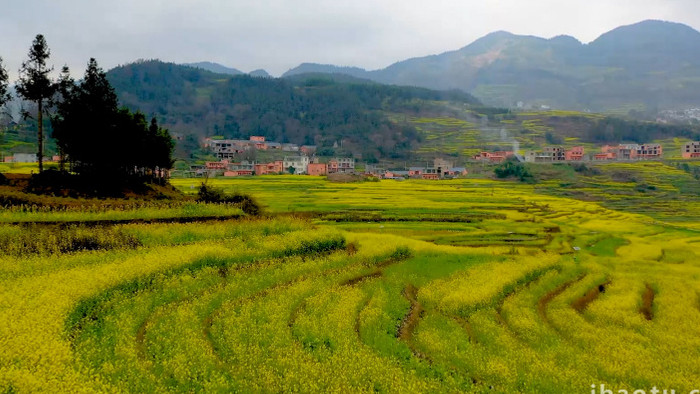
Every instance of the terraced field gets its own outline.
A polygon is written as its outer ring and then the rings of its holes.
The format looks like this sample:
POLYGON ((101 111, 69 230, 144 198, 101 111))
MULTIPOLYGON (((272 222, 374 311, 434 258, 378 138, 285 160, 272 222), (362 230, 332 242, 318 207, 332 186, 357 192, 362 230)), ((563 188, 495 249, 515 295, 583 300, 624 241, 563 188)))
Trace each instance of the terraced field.
MULTIPOLYGON (((629 390, 657 387, 687 392, 700 386, 700 271, 697 248, 700 237, 691 222, 671 225, 648 216, 607 209, 598 204, 536 193, 534 186, 482 180, 422 181, 334 184, 309 177, 271 177, 210 181, 224 188, 253 193, 278 217, 194 223, 138 223, 104 227, 136 241, 135 245, 88 251, 3 254, 0 261, 0 389, 4 392, 152 392, 237 391, 248 392, 313 391, 448 392, 590 392, 592 384, 629 390)), ((5 224, 6 233, 17 237, 32 227, 5 224)), ((176 180, 176 185, 189 193, 193 180, 176 180)))
MULTIPOLYGON (((599 146, 581 140, 582 132, 589 127, 588 122, 602 119, 603 115, 569 111, 518 112, 488 119, 485 115, 469 110, 454 108, 453 113, 439 116, 408 117, 398 114, 389 117, 398 122, 407 122, 413 126, 422 134, 424 139, 414 153, 428 157, 438 154, 448 154, 468 158, 484 150, 512 150, 513 141, 517 141, 520 150, 539 150, 546 145, 561 145, 566 147, 583 146, 587 152, 599 151, 599 146), (551 141, 546 138, 548 134, 558 141, 551 141)), ((677 158, 680 154, 680 147, 685 140, 673 139, 661 141, 669 157, 677 158)))
POLYGON ((585 176, 574 175, 571 167, 558 165, 540 165, 540 170, 553 171, 554 175, 552 179, 540 182, 535 187, 536 192, 599 202, 603 205, 614 210, 641 213, 667 223, 676 223, 688 228, 698 228, 697 224, 700 223, 700 183, 693 175, 694 161, 670 163, 650 162, 618 163, 608 163, 589 167, 594 174, 585 176), (567 175, 562 169, 567 169, 572 174, 567 175), (688 171, 680 169, 685 165, 688 171))

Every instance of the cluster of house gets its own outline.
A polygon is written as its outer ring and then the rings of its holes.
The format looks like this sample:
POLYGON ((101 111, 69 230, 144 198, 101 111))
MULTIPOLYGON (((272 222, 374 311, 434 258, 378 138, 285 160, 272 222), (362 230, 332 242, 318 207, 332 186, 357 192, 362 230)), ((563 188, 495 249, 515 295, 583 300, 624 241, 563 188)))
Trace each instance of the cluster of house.
POLYGON ((365 174, 377 177, 377 178, 402 180, 407 178, 433 180, 454 178, 467 175, 469 171, 464 167, 456 167, 454 162, 441 158, 435 158, 431 164, 427 163, 421 166, 410 166, 403 170, 387 170, 377 166, 368 165, 365 170, 365 174))
POLYGON ((584 147, 580 146, 577 146, 570 149, 565 149, 561 147, 551 146, 544 148, 543 151, 527 151, 523 159, 527 162, 545 162, 568 161, 584 161, 584 147))
POLYGON ((621 144, 614 146, 606 145, 601 148, 601 153, 593 155, 593 160, 599 161, 612 160, 632 160, 655 159, 660 159, 663 155, 663 150, 661 145, 657 144, 621 144))
POLYGON ((322 163, 316 158, 310 158, 309 156, 299 155, 297 156, 285 156, 283 160, 279 160, 266 163, 256 163, 251 161, 231 162, 225 159, 217 162, 206 162, 205 166, 193 169, 200 175, 206 172, 217 172, 227 177, 236 176, 258 175, 281 174, 296 174, 313 175, 317 176, 338 173, 355 173, 355 158, 333 158, 326 163, 322 163))
POLYGON ((316 146, 312 145, 300 145, 288 143, 283 143, 266 141, 265 137, 261 136, 252 136, 247 140, 238 140, 234 139, 222 140, 216 140, 209 138, 205 139, 204 146, 212 151, 219 160, 232 160, 236 154, 244 153, 251 150, 278 150, 286 152, 297 152, 309 156, 316 152, 316 146))
POLYGON ((530 151, 526 152, 525 156, 519 156, 516 152, 510 151, 482 152, 472 157, 473 160, 481 162, 500 163, 510 158, 515 157, 520 161, 531 162, 544 162, 567 161, 582 161, 584 158, 584 148, 580 146, 567 149, 560 147, 546 147, 541 151, 530 151))
MULTIPOLYGON (((5 163, 35 163, 39 160, 37 154, 23 153, 16 153, 10 156, 5 156, 2 161, 5 163)), ((61 157, 56 155, 51 157, 45 157, 43 162, 59 162, 61 157)))
MULTIPOLYGON (((500 163, 511 157, 518 157, 520 161, 544 163, 548 162, 571 161, 588 161, 629 160, 661 159, 663 155, 663 149, 661 145, 657 144, 622 144, 614 146, 606 145, 601 148, 601 153, 598 153, 586 156, 584 146, 578 146, 567 149, 562 147, 552 146, 544 147, 542 151, 527 151, 522 159, 516 153, 508 151, 486 152, 482 152, 477 155, 473 156, 474 160, 483 162, 500 163)), ((700 142, 692 142, 685 145, 682 151, 682 158, 700 158, 700 142)))
POLYGON ((657 144, 620 144, 618 145, 606 145, 601 148, 601 152, 586 156, 584 147, 578 146, 567 149, 560 147, 545 147, 543 151, 539 152, 526 152, 524 161, 531 162, 581 161, 639 160, 652 159, 661 159, 663 155, 663 149, 661 145, 657 144))
POLYGON ((504 151, 486 152, 484 151, 472 157, 473 160, 481 162, 500 163, 515 155, 513 151, 504 151))
POLYGON ((265 163, 256 163, 251 161, 231 162, 225 160, 214 162, 208 162, 203 166, 196 166, 192 168, 193 176, 202 176, 206 174, 222 175, 227 177, 280 174, 290 174, 320 176, 338 173, 353 174, 361 174, 386 179, 403 179, 407 178, 430 179, 440 179, 468 175, 465 167, 455 167, 451 161, 438 158, 433 161, 432 165, 417 166, 409 167, 404 170, 387 170, 375 165, 367 165, 363 171, 356 171, 355 158, 334 158, 325 163, 321 163, 318 158, 313 158, 301 156, 288 156, 281 160, 265 163))

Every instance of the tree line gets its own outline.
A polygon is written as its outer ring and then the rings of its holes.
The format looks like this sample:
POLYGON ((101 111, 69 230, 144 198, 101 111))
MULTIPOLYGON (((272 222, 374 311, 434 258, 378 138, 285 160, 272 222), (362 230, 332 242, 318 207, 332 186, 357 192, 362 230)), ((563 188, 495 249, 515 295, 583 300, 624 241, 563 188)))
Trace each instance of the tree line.
MULTIPOLYGON (((108 177, 114 181, 132 179, 164 181, 173 163, 172 158, 174 143, 167 129, 160 127, 155 117, 148 121, 143 113, 135 112, 120 106, 114 89, 94 58, 90 58, 83 78, 77 82, 72 78, 68 67, 64 66, 57 81, 51 78, 53 68, 48 65, 50 50, 43 35, 39 34, 33 41, 26 61, 22 63, 15 89, 19 97, 36 105, 36 114, 22 112, 25 118, 35 115, 37 124, 37 156, 40 173, 44 171, 44 114, 49 116, 61 159, 60 170, 90 177, 108 177)), ((0 107, 5 106, 11 99, 8 74, 0 59, 0 107)))

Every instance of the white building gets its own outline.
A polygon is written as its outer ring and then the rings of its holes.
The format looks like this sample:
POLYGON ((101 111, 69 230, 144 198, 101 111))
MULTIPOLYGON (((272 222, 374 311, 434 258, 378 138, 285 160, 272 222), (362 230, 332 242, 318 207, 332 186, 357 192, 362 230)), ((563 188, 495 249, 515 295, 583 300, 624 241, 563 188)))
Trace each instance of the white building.
POLYGON ((285 172, 288 172, 290 167, 294 167, 294 174, 307 174, 308 166, 310 162, 310 158, 307 156, 285 156, 283 162, 283 168, 285 172))
POLYGON ((37 158, 37 154, 21 153, 15 153, 13 156, 13 162, 16 163, 34 163, 38 161, 37 158))

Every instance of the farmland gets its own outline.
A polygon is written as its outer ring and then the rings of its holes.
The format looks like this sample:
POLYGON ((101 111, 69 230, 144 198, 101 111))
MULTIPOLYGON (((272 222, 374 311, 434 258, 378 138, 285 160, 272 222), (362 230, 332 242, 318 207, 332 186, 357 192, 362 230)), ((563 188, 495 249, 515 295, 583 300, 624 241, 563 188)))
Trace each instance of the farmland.
MULTIPOLYGON (((123 210, 87 210, 99 224, 59 224, 72 219, 71 212, 10 211, 0 229, 8 245, 39 236, 56 248, 1 248, 0 269, 0 392, 14 392, 317 391, 440 392, 589 392, 592 384, 631 390, 656 386, 688 392, 700 385, 700 270, 698 251, 700 217, 674 214, 686 197, 694 210, 694 180, 688 173, 664 164, 649 163, 630 169, 624 163, 584 176, 551 166, 555 179, 532 185, 483 179, 440 181, 389 181, 340 184, 313 177, 281 176, 208 180, 224 190, 251 193, 267 208, 268 217, 252 218, 231 207, 181 202, 171 208, 155 205, 123 210), (104 236, 88 250, 62 248, 50 226, 58 226, 76 239, 98 230, 104 236), (231 219, 188 223, 128 221, 124 219, 167 218, 188 213, 227 216, 231 219), (643 200, 647 209, 636 210, 643 200)), ((200 180, 176 179, 171 182, 187 194, 195 194, 200 180)))

